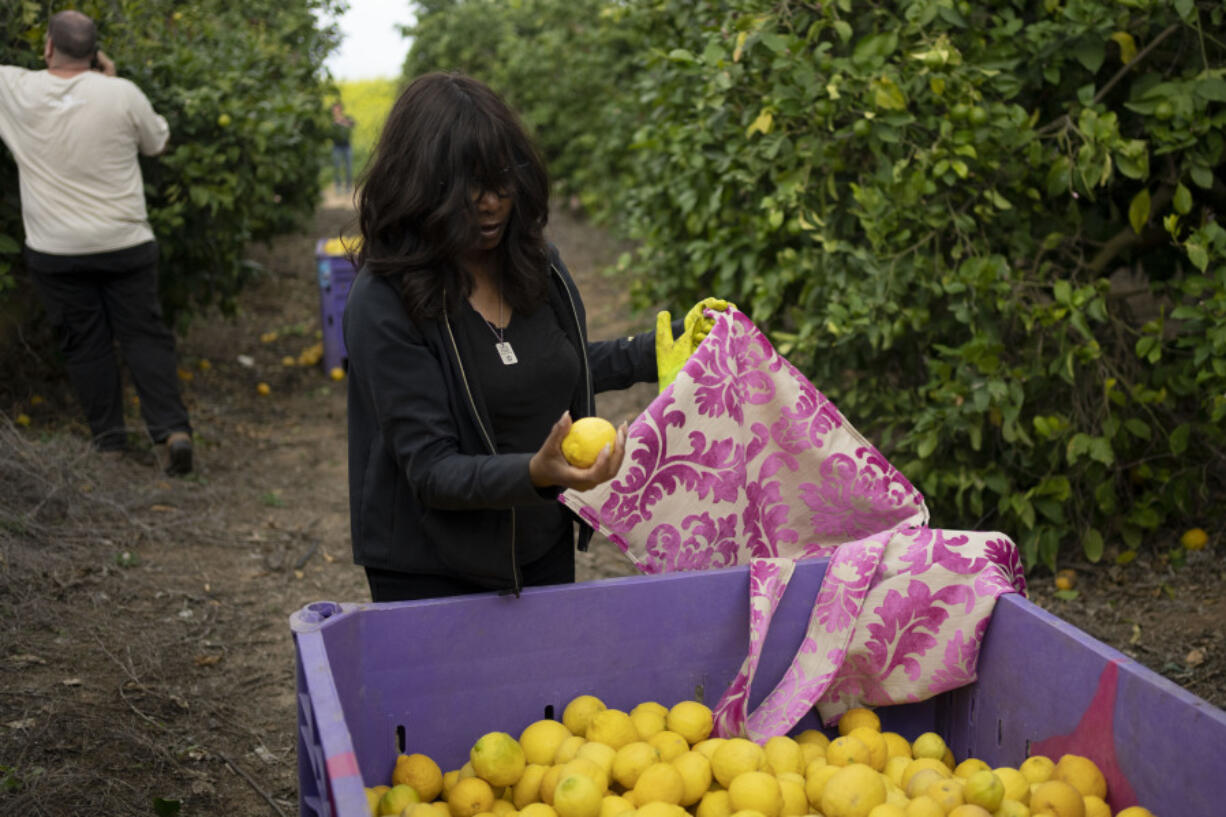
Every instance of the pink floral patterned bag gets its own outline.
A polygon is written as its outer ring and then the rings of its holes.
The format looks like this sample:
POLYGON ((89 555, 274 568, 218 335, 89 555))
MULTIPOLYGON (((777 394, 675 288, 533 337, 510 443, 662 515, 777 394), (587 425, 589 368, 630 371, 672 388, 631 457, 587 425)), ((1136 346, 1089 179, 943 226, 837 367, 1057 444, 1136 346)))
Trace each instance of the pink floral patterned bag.
POLYGON ((764 336, 743 313, 732 309, 715 315, 715 325, 675 380, 630 426, 626 458, 616 479, 587 492, 566 491, 560 499, 616 544, 646 574, 746 564, 750 566, 750 648, 741 671, 715 707, 717 734, 758 739, 788 732, 814 705, 827 723, 849 708, 922 700, 974 680, 978 648, 998 595, 1025 590, 1017 547, 1004 534, 931 530, 923 497, 764 336), (747 696, 770 624, 797 560, 820 556, 832 559, 813 607, 805 639, 785 675, 751 715, 747 696))

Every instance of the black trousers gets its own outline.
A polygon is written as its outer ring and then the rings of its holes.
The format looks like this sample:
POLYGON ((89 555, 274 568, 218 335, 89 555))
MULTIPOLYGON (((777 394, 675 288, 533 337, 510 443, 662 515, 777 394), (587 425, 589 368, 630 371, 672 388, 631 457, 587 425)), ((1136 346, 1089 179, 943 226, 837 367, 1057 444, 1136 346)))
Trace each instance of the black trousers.
POLYGON ((120 372, 115 347, 117 341, 140 401, 140 411, 152 441, 163 442, 172 431, 190 432, 189 418, 180 394, 174 337, 165 324, 157 295, 157 245, 152 242, 132 248, 93 255, 64 256, 43 254, 26 248, 26 259, 36 291, 58 333, 69 379, 83 408, 97 448, 103 450, 122 449, 126 444, 120 372))
MULTIPOLYGON (((416 574, 366 567, 365 569, 373 602, 402 601, 489 592, 490 588, 458 578, 436 575, 416 574)), ((521 566, 521 576, 525 587, 573 583, 575 578, 573 533, 534 562, 521 566)))

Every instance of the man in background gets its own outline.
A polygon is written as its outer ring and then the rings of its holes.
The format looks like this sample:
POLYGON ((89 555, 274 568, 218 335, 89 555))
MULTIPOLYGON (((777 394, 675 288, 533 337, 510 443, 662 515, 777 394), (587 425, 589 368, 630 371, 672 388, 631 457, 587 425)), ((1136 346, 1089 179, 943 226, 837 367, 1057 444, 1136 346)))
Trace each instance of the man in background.
POLYGON ((353 185, 352 176, 352 157, 351 134, 352 130, 355 126, 355 121, 345 113, 342 103, 336 101, 331 108, 333 121, 332 130, 334 180, 336 192, 340 193, 352 190, 353 185))
POLYGON ((97 449, 119 457, 127 446, 120 373, 115 350, 116 339, 139 397, 141 413, 154 444, 164 444, 167 473, 184 475, 193 469, 189 417, 180 395, 174 337, 165 324, 157 296, 158 247, 148 220, 138 153, 153 156, 166 149, 169 127, 136 84, 116 76, 115 65, 97 47, 95 22, 78 11, 63 11, 51 16, 44 51, 47 70, 35 71, 0 65, 0 136, 15 158, 19 173, 26 262, 37 292, 61 338, 69 378, 82 405, 97 449))

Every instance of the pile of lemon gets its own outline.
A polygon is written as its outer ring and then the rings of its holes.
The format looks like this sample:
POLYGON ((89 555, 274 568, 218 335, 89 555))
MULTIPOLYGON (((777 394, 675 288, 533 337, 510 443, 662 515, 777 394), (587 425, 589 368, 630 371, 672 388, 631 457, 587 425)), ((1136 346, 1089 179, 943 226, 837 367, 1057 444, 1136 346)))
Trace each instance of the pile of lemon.
MULTIPOLYGON (((1111 817, 1104 775, 1089 758, 1068 754, 1055 761, 1041 755, 1028 758, 1018 767, 993 767, 974 757, 957 762, 941 736, 930 731, 912 741, 881 728, 879 717, 870 709, 851 709, 838 721, 838 737, 831 739, 817 729, 769 739, 762 745, 743 738, 712 738, 712 710, 697 701, 683 701, 669 708, 655 702, 643 702, 627 712, 610 708, 594 695, 581 695, 566 705, 561 722, 543 719, 527 726, 517 739, 504 732, 491 732, 477 739, 464 766, 444 774, 435 761, 421 753, 398 756, 391 784, 366 789, 372 817, 842 817, 1111 817)), ((1114 817, 1154 817, 1143 807, 1121 809, 1114 817)))

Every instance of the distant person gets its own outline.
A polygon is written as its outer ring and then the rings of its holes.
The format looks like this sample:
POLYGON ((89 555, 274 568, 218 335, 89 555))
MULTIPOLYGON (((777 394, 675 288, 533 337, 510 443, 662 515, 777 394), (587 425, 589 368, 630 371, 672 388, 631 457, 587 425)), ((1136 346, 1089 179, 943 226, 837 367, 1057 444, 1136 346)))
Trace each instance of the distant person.
POLYGON ((175 475, 190 473, 194 463, 189 417, 180 395, 174 338, 164 322, 157 295, 158 246, 148 220, 138 153, 157 156, 167 145, 170 128, 135 84, 116 76, 116 65, 97 47, 95 22, 78 11, 63 11, 51 16, 43 54, 48 68, 37 71, 0 65, 0 137, 14 156, 19 172, 26 261, 36 290, 60 336, 69 378, 83 406, 96 449, 117 456, 127 449, 120 374, 114 347, 117 339, 140 400, 140 410, 153 442, 165 445, 166 471, 175 475))
POLYGON ((353 189, 351 132, 355 125, 355 121, 345 114, 342 103, 338 102, 332 105, 331 111, 333 120, 331 137, 333 145, 332 154, 335 186, 337 194, 353 189))

